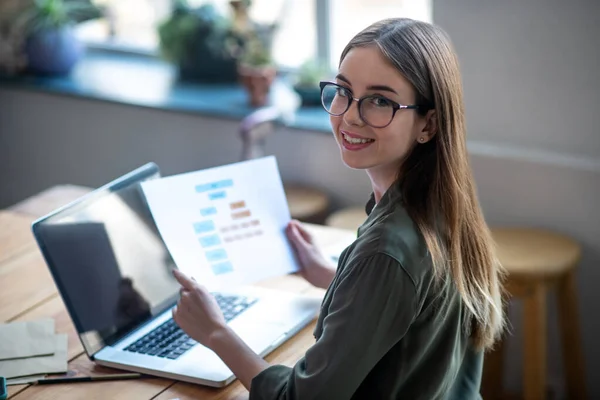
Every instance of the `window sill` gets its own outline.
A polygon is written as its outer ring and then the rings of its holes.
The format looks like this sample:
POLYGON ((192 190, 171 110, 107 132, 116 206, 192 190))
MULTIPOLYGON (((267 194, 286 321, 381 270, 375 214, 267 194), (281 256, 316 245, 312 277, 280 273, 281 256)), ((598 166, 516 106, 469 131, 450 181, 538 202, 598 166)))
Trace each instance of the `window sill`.
MULTIPOLYGON (((22 88, 134 106, 239 120, 250 114, 254 109, 247 104, 247 94, 241 86, 236 84, 204 84, 181 82, 177 80, 175 67, 158 59, 141 55, 115 54, 107 52, 90 50, 68 77, 21 76, 11 77, 0 75, 0 87, 22 88)), ((299 107, 282 124, 292 128, 330 133, 329 116, 319 107, 299 107)), ((289 99, 291 88, 278 80, 274 85, 271 92, 271 101, 275 102, 283 96, 289 99)))

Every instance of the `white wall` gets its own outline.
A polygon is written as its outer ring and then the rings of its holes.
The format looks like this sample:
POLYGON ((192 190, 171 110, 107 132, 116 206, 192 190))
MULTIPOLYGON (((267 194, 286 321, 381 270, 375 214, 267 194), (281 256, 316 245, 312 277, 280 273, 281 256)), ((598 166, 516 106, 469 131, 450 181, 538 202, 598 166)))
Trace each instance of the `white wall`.
MULTIPOLYGON (((600 26, 592 24, 600 13, 600 2, 579 0, 569 2, 554 0, 441 0, 434 3, 434 18, 453 38, 462 63, 472 162, 484 211, 490 224, 517 224, 551 228, 572 236, 584 245, 584 258, 578 274, 579 295, 590 398, 600 398, 600 381, 594 378, 600 368, 600 352, 595 339, 600 333, 598 318, 600 263, 600 139, 595 117, 599 104, 600 81, 597 74, 600 48, 595 42, 600 33, 600 26)), ((0 208, 57 183, 72 183, 97 186, 147 161, 156 161, 167 175, 238 160, 241 149, 235 122, 15 90, 0 89, 0 208)), ((277 155, 284 180, 303 181, 328 190, 337 204, 362 204, 369 192, 368 182, 363 173, 342 167, 332 138, 322 133, 282 129, 268 141, 268 152, 277 155)), ((506 382, 513 389, 520 387, 520 309, 516 303, 511 312, 516 337, 510 340, 506 382)), ((562 370, 553 299, 551 297, 549 359, 550 380, 560 393, 562 386, 562 370)))
POLYGON ((599 128, 596 122, 597 108, 600 103, 600 80, 597 69, 600 65, 599 27, 600 2, 593 0, 495 0, 440 0, 434 2, 434 21, 445 29, 453 40, 461 61, 471 136, 476 139, 511 144, 516 146, 569 153, 598 159, 600 152, 599 128))

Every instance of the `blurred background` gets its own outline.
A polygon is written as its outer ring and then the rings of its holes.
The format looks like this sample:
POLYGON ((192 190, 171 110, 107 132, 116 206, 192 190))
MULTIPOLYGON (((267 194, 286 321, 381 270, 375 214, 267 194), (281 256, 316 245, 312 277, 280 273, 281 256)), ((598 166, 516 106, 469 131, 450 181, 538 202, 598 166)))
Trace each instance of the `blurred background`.
MULTIPOLYGON (((600 94, 599 2, 594 0, 503 0, 264 0, 242 1, 214 0, 0 0, 0 210, 55 185, 68 184, 96 187, 150 160, 157 163, 165 176, 233 162, 263 153, 276 155, 284 183, 304 189, 318 200, 318 209, 304 219, 329 224, 343 211, 360 209, 371 193, 365 173, 344 168, 329 130, 328 116, 318 105, 318 80, 333 77, 341 50, 353 35, 374 21, 389 17, 409 17, 438 24, 450 34, 459 57, 465 92, 469 152, 485 216, 491 227, 535 228, 562 235, 582 250, 573 273, 575 308, 566 307, 551 286, 543 294, 545 308, 523 307, 528 291, 514 292, 509 308, 511 324, 502 353, 503 364, 494 369, 490 385, 501 383, 502 392, 494 391, 485 398, 538 398, 524 387, 541 382, 546 399, 582 398, 568 381, 586 384, 588 399, 600 398, 600 350, 594 339, 600 334, 598 318, 600 271, 600 137, 597 119, 600 94), (548 354, 533 361, 526 348, 538 337, 548 354), (577 349, 580 342, 583 362, 563 361, 571 345, 577 349), (559 309, 576 310, 579 318, 562 318, 559 309), (529 324, 534 319, 548 312, 540 324, 529 324)), ((556 260, 551 246, 535 244, 522 250, 556 260)), ((527 285, 545 284, 546 278, 528 276, 527 285)))

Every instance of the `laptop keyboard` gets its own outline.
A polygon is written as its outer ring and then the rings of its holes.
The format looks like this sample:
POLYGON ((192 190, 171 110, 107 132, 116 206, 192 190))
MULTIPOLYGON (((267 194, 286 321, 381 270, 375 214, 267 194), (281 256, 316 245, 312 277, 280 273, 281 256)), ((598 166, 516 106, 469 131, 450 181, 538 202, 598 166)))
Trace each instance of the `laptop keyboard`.
MULTIPOLYGON (((127 351, 170 359, 177 359, 197 343, 181 330, 172 318, 171 318, 141 338, 124 349, 127 351)), ((224 315, 226 322, 230 321, 257 301, 257 299, 240 296, 227 296, 213 293, 216 300, 224 315)))

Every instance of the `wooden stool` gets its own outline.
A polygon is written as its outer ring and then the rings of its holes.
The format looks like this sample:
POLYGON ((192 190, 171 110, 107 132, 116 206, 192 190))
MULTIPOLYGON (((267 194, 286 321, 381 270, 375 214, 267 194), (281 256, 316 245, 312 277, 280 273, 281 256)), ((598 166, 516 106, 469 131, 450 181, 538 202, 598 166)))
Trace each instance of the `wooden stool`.
POLYGON ((305 222, 322 224, 329 210, 329 199, 327 195, 320 191, 309 187, 293 184, 284 184, 284 190, 292 218, 305 222))
POLYGON ((343 229, 351 230, 356 232, 362 223, 366 220, 367 216, 364 207, 349 207, 337 211, 333 213, 326 219, 325 224, 329 226, 338 228, 343 229))
MULTIPOLYGON (((559 308, 559 321, 568 399, 586 399, 584 364, 578 310, 575 272, 581 256, 581 248, 577 243, 562 235, 538 229, 498 228, 491 231, 497 246, 497 255, 508 274, 506 289, 510 296, 522 300, 524 304, 523 315, 523 387, 525 400, 537 400, 546 398, 547 336, 547 310, 546 297, 548 290, 556 289, 559 308)), ((503 398, 502 381, 503 361, 502 342, 497 349, 486 355, 482 388, 483 398, 503 398)))

